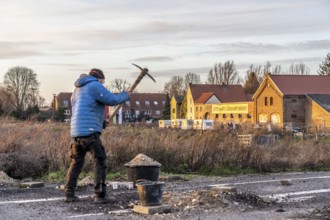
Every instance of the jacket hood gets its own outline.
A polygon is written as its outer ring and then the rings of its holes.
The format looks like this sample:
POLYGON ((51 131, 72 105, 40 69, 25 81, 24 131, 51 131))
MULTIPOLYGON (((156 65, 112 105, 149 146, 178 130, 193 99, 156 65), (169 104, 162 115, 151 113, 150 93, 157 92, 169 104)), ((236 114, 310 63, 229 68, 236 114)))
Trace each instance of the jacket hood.
POLYGON ((98 81, 98 79, 92 76, 85 74, 81 74, 79 78, 75 81, 74 86, 77 87, 81 87, 93 81, 98 81))

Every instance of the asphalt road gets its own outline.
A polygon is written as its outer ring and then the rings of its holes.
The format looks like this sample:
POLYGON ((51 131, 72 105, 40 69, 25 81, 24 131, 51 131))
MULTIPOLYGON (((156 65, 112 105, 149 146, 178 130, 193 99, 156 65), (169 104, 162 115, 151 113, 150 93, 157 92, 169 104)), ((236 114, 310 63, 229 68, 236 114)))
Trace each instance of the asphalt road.
POLYGON ((79 202, 69 204, 63 203, 63 192, 54 185, 47 185, 42 188, 25 189, 12 186, 0 185, 0 219, 74 219, 192 219, 291 219, 330 219, 330 213, 327 209, 330 203, 330 172, 308 172, 304 173, 283 173, 260 175, 244 175, 233 177, 197 177, 187 181, 176 181, 166 182, 163 191, 167 198, 166 203, 173 207, 171 213, 166 214, 146 215, 134 213, 128 205, 139 200, 136 190, 120 189, 111 191, 119 201, 113 204, 97 205, 92 202, 92 186, 87 186, 76 193, 82 198, 79 202), (221 193, 217 190, 226 187, 236 187, 237 193, 221 193), (207 194, 209 190, 214 194, 207 194), (196 200, 201 201, 195 204, 196 200), (216 201, 212 196, 216 196, 216 201))

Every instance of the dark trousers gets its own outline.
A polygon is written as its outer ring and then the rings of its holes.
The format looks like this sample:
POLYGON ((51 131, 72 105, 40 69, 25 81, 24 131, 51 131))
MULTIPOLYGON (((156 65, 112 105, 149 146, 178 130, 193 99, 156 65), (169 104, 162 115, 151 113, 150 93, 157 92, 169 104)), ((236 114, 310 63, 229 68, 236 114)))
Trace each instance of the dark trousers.
POLYGON ((96 196, 101 197, 106 197, 106 184, 105 184, 107 168, 106 161, 106 154, 100 138, 100 134, 95 133, 89 136, 73 138, 71 145, 71 162, 66 178, 67 182, 66 183, 65 190, 66 196, 74 196, 75 190, 77 185, 77 181, 83 167, 86 153, 91 152, 93 159, 94 185, 94 189, 96 196))

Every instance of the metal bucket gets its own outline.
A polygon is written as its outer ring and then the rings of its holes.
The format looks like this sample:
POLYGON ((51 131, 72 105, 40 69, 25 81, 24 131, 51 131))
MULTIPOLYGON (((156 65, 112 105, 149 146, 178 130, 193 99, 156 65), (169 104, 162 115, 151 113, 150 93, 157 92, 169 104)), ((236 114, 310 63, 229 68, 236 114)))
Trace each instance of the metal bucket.
POLYGON ((140 181, 136 184, 138 192, 140 204, 143 206, 154 206, 161 205, 162 203, 162 188, 164 184, 163 182, 157 182, 145 180, 141 181, 140 181))

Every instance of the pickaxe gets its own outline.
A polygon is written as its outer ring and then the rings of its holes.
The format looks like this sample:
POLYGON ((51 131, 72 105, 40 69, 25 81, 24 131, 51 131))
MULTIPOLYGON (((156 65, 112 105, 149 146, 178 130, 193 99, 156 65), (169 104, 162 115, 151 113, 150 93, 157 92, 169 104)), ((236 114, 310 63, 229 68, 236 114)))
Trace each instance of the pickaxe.
MULTIPOLYGON (((134 83, 129 90, 129 92, 133 92, 134 90, 143 78, 146 75, 150 77, 154 82, 156 82, 154 78, 148 73, 148 69, 146 68, 142 68, 139 66, 133 63, 132 65, 133 65, 140 69, 141 71, 140 75, 138 77, 134 83)), ((110 123, 112 121, 114 117, 122 106, 123 106, 123 102, 122 104, 120 104, 116 107, 114 111, 108 119, 110 123)))

